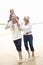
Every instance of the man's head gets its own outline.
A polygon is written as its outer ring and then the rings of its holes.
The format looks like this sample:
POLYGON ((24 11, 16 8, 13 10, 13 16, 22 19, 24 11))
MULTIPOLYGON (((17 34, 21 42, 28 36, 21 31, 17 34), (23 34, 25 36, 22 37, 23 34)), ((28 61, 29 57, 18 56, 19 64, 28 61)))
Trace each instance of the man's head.
POLYGON ((14 15, 12 15, 12 22, 15 23, 16 21, 16 16, 14 15))

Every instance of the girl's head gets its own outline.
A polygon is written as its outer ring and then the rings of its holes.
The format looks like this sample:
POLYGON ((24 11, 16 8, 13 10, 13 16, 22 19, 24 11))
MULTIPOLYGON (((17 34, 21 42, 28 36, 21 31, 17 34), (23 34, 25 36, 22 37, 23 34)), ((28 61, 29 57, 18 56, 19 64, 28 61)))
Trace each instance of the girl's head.
POLYGON ((31 19, 27 16, 26 15, 23 19, 25 23, 29 23, 29 19, 31 19))
POLYGON ((10 14, 14 14, 14 10, 12 9, 10 9, 10 14))

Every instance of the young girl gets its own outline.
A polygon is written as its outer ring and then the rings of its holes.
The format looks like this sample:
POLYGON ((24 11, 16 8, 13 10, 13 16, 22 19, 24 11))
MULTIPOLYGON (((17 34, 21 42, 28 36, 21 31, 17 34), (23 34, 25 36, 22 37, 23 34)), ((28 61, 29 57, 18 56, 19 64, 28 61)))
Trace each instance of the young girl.
POLYGON ((10 13, 8 22, 10 22, 12 18, 13 13, 15 16, 16 16, 13 9, 10 9, 10 13))
POLYGON ((21 42, 21 32, 18 27, 17 19, 19 20, 19 18, 18 18, 16 19, 15 15, 12 15, 12 21, 9 22, 9 25, 4 29, 7 29, 8 26, 10 26, 11 32, 12 32, 13 40, 14 43, 18 52, 19 56, 19 62, 23 61, 22 60, 22 55, 21 42))
POLYGON ((24 22, 24 23, 19 29, 23 31, 24 33, 23 34, 24 44, 26 51, 27 49, 28 55, 30 58, 29 46, 28 48, 28 43, 29 41, 29 45, 32 52, 32 57, 34 57, 34 52, 33 41, 32 28, 32 26, 29 20, 29 18, 30 17, 26 16, 23 18, 24 22))

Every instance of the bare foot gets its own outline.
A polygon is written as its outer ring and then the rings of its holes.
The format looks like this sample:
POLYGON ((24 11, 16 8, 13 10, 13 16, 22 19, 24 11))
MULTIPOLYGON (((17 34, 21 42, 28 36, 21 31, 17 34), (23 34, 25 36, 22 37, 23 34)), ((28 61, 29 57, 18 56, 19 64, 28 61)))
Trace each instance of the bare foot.
POLYGON ((32 57, 34 57, 34 50, 32 53, 32 57))
POLYGON ((22 63, 22 59, 19 59, 18 63, 21 64, 22 63))
POLYGON ((27 53, 28 51, 28 58, 30 58, 30 53, 28 49, 27 53))
POLYGON ((28 54, 28 58, 30 58, 30 51, 28 54))

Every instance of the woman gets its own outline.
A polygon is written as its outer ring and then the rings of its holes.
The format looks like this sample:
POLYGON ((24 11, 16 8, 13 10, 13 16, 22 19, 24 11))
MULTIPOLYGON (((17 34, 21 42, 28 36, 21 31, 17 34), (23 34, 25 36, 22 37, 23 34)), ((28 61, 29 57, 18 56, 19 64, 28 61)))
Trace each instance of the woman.
POLYGON ((24 32, 23 35, 24 43, 25 49, 26 49, 28 53, 28 57, 30 57, 29 46, 28 48, 28 43, 29 41, 29 45, 32 52, 32 57, 34 57, 34 52, 33 41, 32 28, 32 26, 29 20, 29 18, 30 17, 26 16, 22 19, 24 20, 24 24, 22 25, 21 25, 19 29, 23 31, 24 32))
POLYGON ((24 35, 23 36, 25 49, 27 50, 29 57, 30 57, 29 49, 28 44, 29 41, 29 45, 32 52, 32 57, 34 57, 34 52, 33 41, 32 28, 32 26, 29 20, 29 17, 27 16, 25 17, 24 17, 23 21, 24 19, 24 24, 23 29, 24 27, 23 32, 24 30, 24 35))

